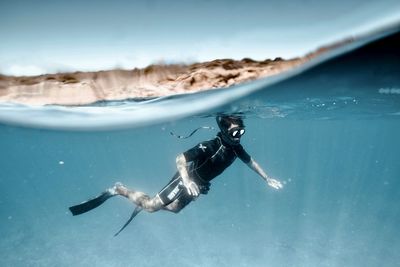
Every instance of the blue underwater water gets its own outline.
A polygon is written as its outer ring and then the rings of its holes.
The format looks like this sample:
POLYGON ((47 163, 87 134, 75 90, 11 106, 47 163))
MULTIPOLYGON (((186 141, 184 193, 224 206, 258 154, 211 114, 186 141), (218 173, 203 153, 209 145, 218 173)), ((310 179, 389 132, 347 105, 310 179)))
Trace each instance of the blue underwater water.
POLYGON ((400 219, 400 166, 399 162, 400 140, 400 37, 398 28, 389 34, 365 40, 322 59, 316 59, 304 68, 279 76, 225 90, 159 99, 141 103, 126 101, 99 104, 91 107, 47 107, 37 108, 8 104, 0 107, 0 167, 0 266, 400 266, 400 244, 398 230, 400 219), (214 137, 217 130, 201 130, 189 139, 178 139, 169 132, 185 135, 200 126, 215 126, 215 115, 220 112, 241 114, 244 118, 247 131, 242 140, 243 146, 268 174, 284 183, 284 188, 278 191, 271 188, 244 164, 238 160, 220 176, 213 180, 209 194, 202 196, 178 214, 164 212, 142 213, 117 237, 112 236, 127 220, 134 207, 125 199, 115 197, 93 211, 74 217, 68 212, 68 207, 95 196, 118 181, 154 196, 176 172, 175 157, 200 142, 214 137))

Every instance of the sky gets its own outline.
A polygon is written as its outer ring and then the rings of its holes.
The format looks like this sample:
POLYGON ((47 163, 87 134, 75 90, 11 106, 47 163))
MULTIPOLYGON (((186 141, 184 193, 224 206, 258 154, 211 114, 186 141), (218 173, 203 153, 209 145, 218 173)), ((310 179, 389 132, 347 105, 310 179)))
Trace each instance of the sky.
POLYGON ((280 0, 264 1, 254 0, 244 1, 210 0, 129 1, 125 0, 103 1, 62 1, 56 0, 48 1, 40 0, 36 1, 0 0, 0 73, 8 75, 34 75, 70 71, 92 71, 118 68, 129 69, 156 63, 191 63, 223 58, 241 59, 247 57, 259 60, 270 58, 281 57, 288 59, 308 53, 323 45, 366 32, 388 24, 400 22, 400 0, 341 0, 335 1, 313 0, 280 0))

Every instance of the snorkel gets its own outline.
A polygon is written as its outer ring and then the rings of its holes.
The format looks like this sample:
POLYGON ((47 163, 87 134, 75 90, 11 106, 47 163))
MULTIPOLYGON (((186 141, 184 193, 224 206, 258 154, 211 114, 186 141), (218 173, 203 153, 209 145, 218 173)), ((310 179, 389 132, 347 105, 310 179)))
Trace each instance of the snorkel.
POLYGON ((234 116, 229 116, 224 115, 220 116, 216 116, 216 120, 220 130, 222 140, 226 143, 232 146, 234 146, 240 144, 240 140, 241 136, 245 133, 245 127, 243 121, 240 117, 234 116), (232 125, 236 125, 235 127, 231 127, 232 125))

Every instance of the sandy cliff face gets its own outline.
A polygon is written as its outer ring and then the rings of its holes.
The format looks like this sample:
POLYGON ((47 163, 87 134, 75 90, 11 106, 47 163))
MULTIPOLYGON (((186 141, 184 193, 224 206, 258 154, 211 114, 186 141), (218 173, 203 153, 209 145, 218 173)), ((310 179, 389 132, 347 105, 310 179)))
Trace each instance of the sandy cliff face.
POLYGON ((82 72, 51 74, 32 77, 16 77, 0 75, 0 102, 10 102, 34 105, 56 104, 63 105, 81 105, 88 104, 103 100, 120 100, 130 98, 149 98, 184 93, 188 93, 217 88, 224 88, 237 84, 277 74, 302 64, 314 57, 329 50, 328 46, 304 57, 288 60, 278 58, 274 60, 256 61, 249 59, 236 60, 222 59, 189 65, 152 65, 143 69, 125 70, 116 70, 93 72, 82 72))

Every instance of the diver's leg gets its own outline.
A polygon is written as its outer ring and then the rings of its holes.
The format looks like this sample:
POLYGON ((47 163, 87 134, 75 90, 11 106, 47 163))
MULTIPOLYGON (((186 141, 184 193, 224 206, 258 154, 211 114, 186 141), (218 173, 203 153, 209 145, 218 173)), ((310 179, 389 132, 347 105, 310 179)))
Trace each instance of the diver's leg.
POLYGON ((142 192, 126 188, 125 186, 120 183, 116 183, 115 188, 115 192, 116 190, 117 194, 123 196, 127 198, 137 205, 149 212, 154 212, 159 210, 163 208, 163 204, 158 196, 152 198, 150 197, 146 194, 142 192))
POLYGON ((193 197, 188 195, 187 195, 186 191, 185 193, 182 193, 182 195, 168 205, 163 207, 163 210, 169 211, 174 213, 178 213, 192 201, 193 201, 193 197))
POLYGON ((181 208, 184 208, 179 205, 180 204, 178 199, 168 205, 163 207, 163 210, 169 211, 174 213, 178 213, 183 209, 181 208))

